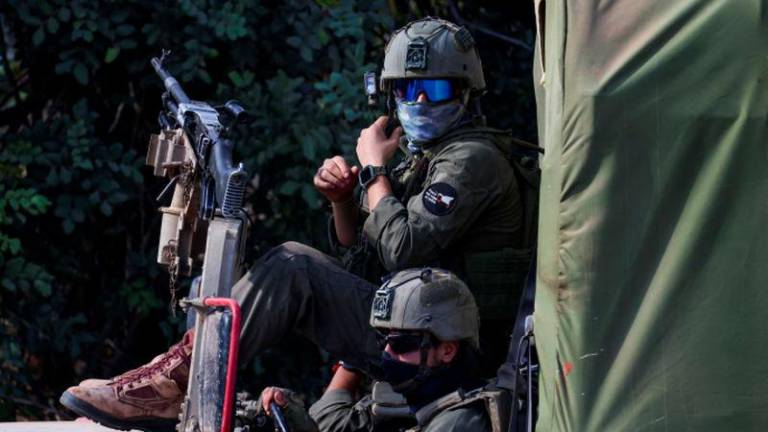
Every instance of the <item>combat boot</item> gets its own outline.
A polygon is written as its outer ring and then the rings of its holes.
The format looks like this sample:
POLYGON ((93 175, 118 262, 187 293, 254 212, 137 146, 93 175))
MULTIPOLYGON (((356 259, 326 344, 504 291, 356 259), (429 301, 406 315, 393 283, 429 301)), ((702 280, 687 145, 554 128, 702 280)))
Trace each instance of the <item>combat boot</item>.
POLYGON ((63 405, 78 414, 89 418, 108 427, 124 430, 137 429, 147 431, 174 431, 187 387, 191 359, 193 332, 189 330, 180 342, 173 346, 165 353, 153 359, 150 363, 108 380, 85 380, 79 386, 71 387, 62 394, 60 401, 63 405))

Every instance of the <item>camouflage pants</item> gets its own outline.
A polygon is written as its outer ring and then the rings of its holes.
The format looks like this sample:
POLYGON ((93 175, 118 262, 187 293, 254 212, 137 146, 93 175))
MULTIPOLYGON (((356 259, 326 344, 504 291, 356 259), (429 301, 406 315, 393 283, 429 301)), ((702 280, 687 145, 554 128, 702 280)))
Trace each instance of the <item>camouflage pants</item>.
POLYGON ((377 365, 380 357, 374 330, 368 325, 371 303, 376 286, 344 270, 339 261, 311 247, 295 242, 288 242, 272 249, 259 259, 233 287, 232 294, 241 306, 243 317, 243 327, 241 333, 241 364, 248 363, 256 353, 276 344, 292 331, 296 331, 309 339, 334 356, 354 366, 370 372, 372 366, 377 365))

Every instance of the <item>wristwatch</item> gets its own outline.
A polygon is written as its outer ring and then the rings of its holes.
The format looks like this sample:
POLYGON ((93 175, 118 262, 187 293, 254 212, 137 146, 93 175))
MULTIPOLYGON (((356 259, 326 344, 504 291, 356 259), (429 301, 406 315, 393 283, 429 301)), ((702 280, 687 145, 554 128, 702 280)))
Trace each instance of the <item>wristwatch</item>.
POLYGON ((358 177, 360 185, 365 189, 373 182, 376 177, 384 175, 387 175, 387 170, 386 166, 377 166, 367 165, 363 167, 359 173, 358 177))

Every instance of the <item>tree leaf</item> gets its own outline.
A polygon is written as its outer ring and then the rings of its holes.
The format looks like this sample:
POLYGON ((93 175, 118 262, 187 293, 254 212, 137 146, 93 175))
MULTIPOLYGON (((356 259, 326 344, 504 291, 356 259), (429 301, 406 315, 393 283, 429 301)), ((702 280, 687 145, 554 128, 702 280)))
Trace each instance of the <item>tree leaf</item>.
POLYGON ((85 214, 82 209, 78 208, 72 208, 70 214, 71 219, 76 222, 80 223, 84 221, 85 217, 85 214))
POLYGON ((88 85, 88 72, 85 66, 81 63, 77 63, 74 67, 73 74, 78 82, 83 85, 88 85))
POLYGON ((112 206, 106 201, 102 201, 102 202, 99 208, 100 208, 101 212, 106 216, 111 216, 112 214, 112 206))
POLYGON ((279 187, 278 192, 283 195, 293 195, 301 186, 301 184, 295 181, 290 180, 286 181, 279 187))
POLYGON ((43 42, 45 38, 45 32, 43 28, 44 27, 39 27, 34 33, 32 39, 32 41, 35 46, 40 46, 43 42))
POLYGON ((130 198, 129 197, 128 195, 122 192, 116 192, 110 195, 110 201, 113 203, 118 204, 126 201, 130 198))
POLYGON ((60 21, 65 22, 69 21, 71 17, 71 13, 69 9, 65 7, 58 10, 58 17, 60 21))
POLYGON ((34 279, 33 285, 38 292, 43 296, 45 297, 49 297, 50 296, 52 292, 52 288, 50 284, 40 279, 36 279, 35 281, 34 279))
POLYGON ((119 26, 118 26, 116 30, 117 35, 125 37, 133 33, 135 29, 135 27, 131 25, 127 24, 123 24, 119 26))
POLYGON ((301 142, 302 147, 302 151, 306 159, 312 161, 316 160, 316 144, 311 134, 307 133, 309 134, 305 135, 301 142))
POLYGON ((243 81, 240 74, 236 71, 232 71, 228 73, 229 80, 230 79, 235 86, 236 87, 241 87, 243 83, 243 81))
POLYGON ((31 198, 30 203, 30 212, 33 214, 39 214, 46 211, 46 209, 50 206, 51 202, 48 198, 42 195, 36 195, 31 198))
POLYGON ((320 207, 320 202, 318 193, 315 188, 308 184, 304 184, 302 187, 302 197, 311 209, 316 209, 320 207))
POLYGON ((15 292, 16 290, 16 286, 14 282, 11 279, 7 278, 3 278, 1 282, 0 280, 0 285, 6 289, 11 292, 15 292))
POLYGON ((313 60, 313 53, 312 49, 305 45, 300 47, 300 57, 307 62, 312 62, 313 60))
POLYGON ((110 47, 106 52, 104 59, 105 63, 112 63, 118 56, 120 52, 120 48, 112 47, 110 47))
POLYGON ((55 66, 55 70, 56 74, 61 75, 67 73, 68 73, 72 70, 73 62, 72 60, 67 60, 59 63, 55 66))
POLYGON ((47 21, 46 22, 46 26, 49 33, 54 34, 58 31, 59 27, 59 22, 53 17, 49 17, 47 21))

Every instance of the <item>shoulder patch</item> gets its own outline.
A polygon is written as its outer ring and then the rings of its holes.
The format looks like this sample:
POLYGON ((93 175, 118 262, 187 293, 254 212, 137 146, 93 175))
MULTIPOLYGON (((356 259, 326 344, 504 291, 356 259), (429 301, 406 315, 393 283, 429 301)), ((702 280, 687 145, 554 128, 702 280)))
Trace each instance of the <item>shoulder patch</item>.
POLYGON ((440 216, 449 214, 455 207, 458 196, 457 192, 454 187, 446 183, 439 182, 431 184, 427 187, 422 196, 423 205, 427 210, 436 215, 440 216))

